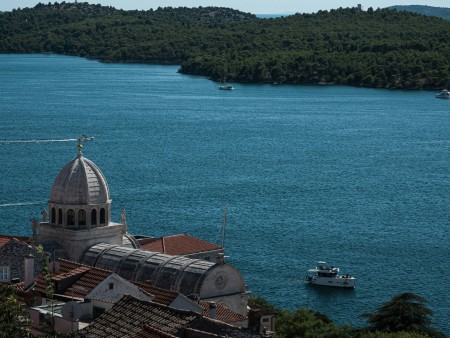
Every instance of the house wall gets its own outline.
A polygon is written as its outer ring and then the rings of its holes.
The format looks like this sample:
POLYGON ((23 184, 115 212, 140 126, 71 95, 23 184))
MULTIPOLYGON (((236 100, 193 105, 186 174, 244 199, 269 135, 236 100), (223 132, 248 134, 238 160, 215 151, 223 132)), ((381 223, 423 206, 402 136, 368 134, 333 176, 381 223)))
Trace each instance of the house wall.
POLYGON ((55 313, 52 319, 51 314, 50 306, 42 306, 38 307, 33 307, 29 309, 30 318, 32 322, 31 327, 33 335, 40 335, 46 331, 51 325, 51 322, 53 322, 53 326, 56 331, 64 334, 79 330, 79 321, 72 321, 64 319, 59 313, 55 313))
POLYGON ((35 257, 34 262, 34 277, 38 276, 41 271, 41 266, 39 257, 36 249, 24 243, 13 238, 6 244, 0 247, 0 267, 7 266, 9 267, 9 279, 5 282, 11 282, 11 280, 17 278, 21 281, 24 281, 25 277, 25 256, 31 254, 35 257))
POLYGON ((113 303, 117 302, 126 294, 145 301, 150 301, 154 298, 146 294, 135 285, 116 274, 112 273, 94 288, 87 296, 88 299, 102 300, 106 302, 113 303))

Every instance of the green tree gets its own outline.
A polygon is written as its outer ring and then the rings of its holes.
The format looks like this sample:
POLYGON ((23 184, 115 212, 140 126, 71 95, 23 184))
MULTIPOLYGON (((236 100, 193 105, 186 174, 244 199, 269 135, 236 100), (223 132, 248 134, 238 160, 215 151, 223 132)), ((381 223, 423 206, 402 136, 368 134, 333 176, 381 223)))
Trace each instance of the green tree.
POLYGON ((55 334, 54 327, 54 301, 53 297, 54 293, 54 289, 50 273, 48 267, 47 256, 41 244, 37 245, 37 251, 39 256, 42 267, 42 272, 44 275, 46 286, 46 298, 50 300, 51 308, 51 315, 47 323, 46 328, 47 333, 53 335, 55 334))
POLYGON ((276 338, 298 338, 302 337, 309 338, 333 338, 331 337, 340 338, 354 337, 352 328, 348 326, 340 327, 335 326, 333 322, 326 315, 307 309, 301 308, 293 312, 282 310, 277 314, 276 331, 276 338))
POLYGON ((31 337, 30 330, 30 320, 29 315, 25 308, 17 301, 16 294, 16 289, 6 285, 0 285, 0 338, 18 338, 31 337))
POLYGON ((398 332, 404 331, 422 333, 431 337, 445 337, 444 334, 430 327, 431 321, 430 317, 433 312, 425 306, 426 300, 420 296, 412 293, 402 293, 394 297, 375 311, 361 315, 361 317, 366 318, 370 325, 367 329, 371 331, 398 332))

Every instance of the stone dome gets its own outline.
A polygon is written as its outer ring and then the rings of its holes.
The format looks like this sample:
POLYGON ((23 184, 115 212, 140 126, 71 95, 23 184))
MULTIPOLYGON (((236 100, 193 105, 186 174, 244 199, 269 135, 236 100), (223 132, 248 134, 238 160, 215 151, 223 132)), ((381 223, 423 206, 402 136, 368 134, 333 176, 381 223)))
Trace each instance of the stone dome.
POLYGON ((55 180, 52 188, 49 202, 62 205, 94 205, 110 203, 109 189, 105 178, 103 174, 97 166, 93 162, 79 154, 76 158, 70 161, 61 171, 55 180))

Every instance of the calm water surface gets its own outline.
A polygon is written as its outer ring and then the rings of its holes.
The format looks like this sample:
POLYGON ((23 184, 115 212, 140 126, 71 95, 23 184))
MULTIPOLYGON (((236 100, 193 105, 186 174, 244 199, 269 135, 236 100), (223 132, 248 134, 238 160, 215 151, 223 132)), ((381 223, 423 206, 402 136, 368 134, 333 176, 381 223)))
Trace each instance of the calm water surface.
POLYGON ((219 91, 217 84, 204 78, 178 74, 175 66, 105 64, 80 58, 49 55, 0 55, 0 190, 0 233, 31 235, 30 217, 38 217, 46 205, 54 179, 65 164, 76 155, 76 137, 83 134, 95 136, 95 141, 84 144, 84 155, 98 165, 107 178, 112 198, 113 219, 120 220, 120 209, 126 208, 130 233, 159 236, 185 232, 219 244, 224 205, 228 205, 225 249, 231 263, 240 269, 250 290, 284 308, 308 307, 327 314, 338 324, 365 325, 358 315, 375 309, 400 292, 413 292, 425 297, 434 313, 434 326, 450 335, 450 281, 446 273, 450 266, 449 194, 450 190, 450 101, 435 99, 432 92, 393 91, 342 87, 251 85, 235 85, 236 91, 219 91), (359 279, 354 291, 307 287, 303 282, 306 272, 318 260, 328 260, 359 279))

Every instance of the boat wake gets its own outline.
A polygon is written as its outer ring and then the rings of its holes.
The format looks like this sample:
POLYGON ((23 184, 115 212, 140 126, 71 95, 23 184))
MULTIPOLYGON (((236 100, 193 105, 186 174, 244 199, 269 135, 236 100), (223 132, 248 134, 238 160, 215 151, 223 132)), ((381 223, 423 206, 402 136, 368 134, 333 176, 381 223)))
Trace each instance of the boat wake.
POLYGON ((47 202, 38 201, 40 202, 26 202, 8 203, 0 204, 0 207, 4 207, 19 206, 34 205, 38 205, 47 202))
POLYGON ((71 138, 69 139, 41 139, 21 140, 0 140, 0 144, 8 144, 27 143, 41 143, 60 142, 71 142, 79 140, 76 138, 71 138))

